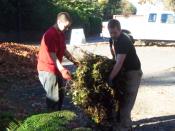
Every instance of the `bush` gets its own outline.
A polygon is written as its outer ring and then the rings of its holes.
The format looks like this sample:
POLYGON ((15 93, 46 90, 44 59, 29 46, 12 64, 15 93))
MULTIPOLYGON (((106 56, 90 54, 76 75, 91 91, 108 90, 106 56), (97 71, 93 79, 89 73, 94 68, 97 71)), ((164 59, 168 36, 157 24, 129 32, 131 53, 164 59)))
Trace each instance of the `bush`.
POLYGON ((131 3, 126 0, 122 0, 121 3, 122 11, 122 15, 128 16, 131 15, 136 14, 136 10, 137 11, 135 6, 131 3))
POLYGON ((84 109, 84 110, 96 124, 100 124, 109 123, 109 122, 114 119, 112 118, 114 114, 112 114, 118 110, 118 101, 113 97, 115 97, 114 93, 114 89, 109 86, 108 87, 107 81, 110 73, 112 69, 115 62, 105 57, 100 56, 91 54, 88 54, 81 60, 82 66, 78 67, 74 75, 73 83, 71 85, 71 90, 72 100, 74 104, 78 105, 82 108, 84 109))
POLYGON ((97 4, 91 2, 83 1, 85 2, 79 1, 72 2, 68 0, 63 1, 57 0, 53 0, 53 3, 55 3, 55 12, 59 12, 64 11, 69 12, 73 20, 73 23, 72 28, 84 28, 85 34, 88 35, 95 35, 100 33, 101 31, 102 22, 100 18, 101 13, 100 6, 97 4))
POLYGON ((91 35, 100 34, 102 30, 102 19, 98 17, 90 17, 89 20, 91 29, 90 27, 90 33, 91 35))
POLYGON ((1 131, 5 131, 5 129, 11 121, 15 121, 13 114, 9 112, 0 112, 0 129, 1 131))
POLYGON ((70 122, 76 119, 76 114, 70 111, 58 111, 60 112, 47 113, 36 115, 32 115, 34 116, 29 117, 23 122, 18 124, 14 123, 11 123, 8 129, 11 131, 91 131, 91 129, 87 128, 79 127, 81 128, 69 128, 69 124, 72 123, 70 122))
MULTIPOLYGON (((64 11, 68 12, 70 13, 73 20, 73 24, 72 26, 73 28, 80 27, 84 28, 86 34, 88 35, 91 33, 91 29, 98 27, 102 24, 98 22, 94 24, 95 25, 91 24, 89 19, 92 15, 97 21, 101 15, 101 11, 99 5, 93 2, 90 2, 77 0, 74 2, 69 1, 71 0, 37 0, 23 1, 13 0, 11 1, 5 0, 1 1, 0 2, 0 16, 1 20, 0 23, 0 27, 1 31, 9 33, 11 31, 15 31, 19 33, 19 32, 32 31, 44 32, 44 31, 55 23, 57 13, 64 11)), ((99 27, 98 30, 100 30, 99 27)))

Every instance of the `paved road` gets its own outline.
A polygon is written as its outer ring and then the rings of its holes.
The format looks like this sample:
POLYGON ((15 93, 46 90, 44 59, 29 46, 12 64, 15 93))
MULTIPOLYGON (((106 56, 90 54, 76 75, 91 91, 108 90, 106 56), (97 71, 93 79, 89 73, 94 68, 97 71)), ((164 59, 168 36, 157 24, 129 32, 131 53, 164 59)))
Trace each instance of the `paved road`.
MULTIPOLYGON (((137 126, 137 124, 141 124, 143 126, 135 128, 136 131, 175 131, 175 102, 174 104, 175 98, 175 60, 174 62, 175 54, 175 48, 173 47, 156 47, 152 46, 154 47, 138 47, 136 48, 138 55, 140 58, 142 64, 142 68, 144 73, 140 88, 136 102, 135 106, 132 112, 132 118, 135 122, 137 126)), ((111 58, 108 45, 104 44, 97 44, 95 45, 85 46, 81 46, 80 48, 89 52, 105 56, 111 58)), ((73 50, 73 54, 77 55, 80 52, 75 50, 73 50)), ((72 47, 67 47, 71 50, 72 47)))

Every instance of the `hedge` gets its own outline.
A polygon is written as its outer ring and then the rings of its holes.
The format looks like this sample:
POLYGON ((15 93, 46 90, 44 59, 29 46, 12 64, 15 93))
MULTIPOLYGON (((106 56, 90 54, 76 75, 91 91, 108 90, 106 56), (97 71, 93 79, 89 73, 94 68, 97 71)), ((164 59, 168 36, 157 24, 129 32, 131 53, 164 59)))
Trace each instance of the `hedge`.
POLYGON ((4 1, 0 1, 0 31, 4 33, 17 32, 34 31, 43 32, 46 30, 55 23, 57 13, 64 11, 65 11, 69 12, 73 20, 73 23, 72 28, 76 28, 79 27, 84 28, 85 32, 86 35, 95 34, 99 34, 101 29, 101 25, 100 12, 100 8, 97 4, 90 2, 84 2, 78 1, 72 2, 69 0, 36 0, 25 1, 11 0, 13 1, 6 0, 2 0, 4 1))

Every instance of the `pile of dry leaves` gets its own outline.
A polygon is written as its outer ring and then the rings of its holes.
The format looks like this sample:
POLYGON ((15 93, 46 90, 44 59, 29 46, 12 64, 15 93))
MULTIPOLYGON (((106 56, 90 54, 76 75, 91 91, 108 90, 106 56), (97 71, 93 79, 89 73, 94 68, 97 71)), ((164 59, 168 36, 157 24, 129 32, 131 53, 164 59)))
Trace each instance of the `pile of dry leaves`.
POLYGON ((0 43, 0 78, 6 82, 11 82, 15 84, 15 83, 20 82, 27 84, 31 84, 35 81, 37 80, 36 60, 37 58, 38 48, 35 46, 31 45, 27 45, 15 43, 0 43))

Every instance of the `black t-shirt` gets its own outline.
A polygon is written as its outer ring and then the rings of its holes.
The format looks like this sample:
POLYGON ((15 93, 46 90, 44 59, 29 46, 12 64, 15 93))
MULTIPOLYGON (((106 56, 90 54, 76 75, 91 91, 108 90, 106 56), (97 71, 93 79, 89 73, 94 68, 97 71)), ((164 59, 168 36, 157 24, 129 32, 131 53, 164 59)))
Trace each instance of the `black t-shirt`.
POLYGON ((114 45, 114 49, 117 57, 117 54, 126 54, 126 57, 124 62, 123 67, 125 71, 137 70, 141 69, 141 64, 139 59, 136 53, 135 47, 134 46, 131 40, 128 35, 127 35, 123 33, 121 33, 121 34, 117 40, 113 42, 113 40, 111 39, 109 40, 110 44, 111 45, 109 46, 114 45))

